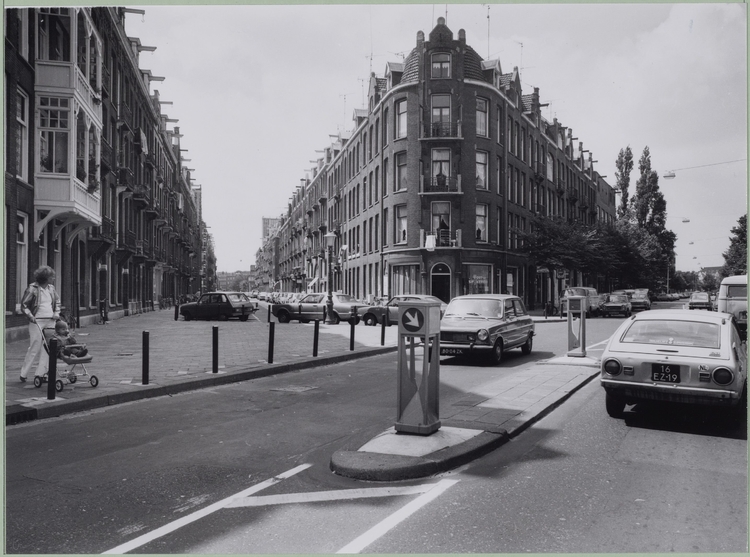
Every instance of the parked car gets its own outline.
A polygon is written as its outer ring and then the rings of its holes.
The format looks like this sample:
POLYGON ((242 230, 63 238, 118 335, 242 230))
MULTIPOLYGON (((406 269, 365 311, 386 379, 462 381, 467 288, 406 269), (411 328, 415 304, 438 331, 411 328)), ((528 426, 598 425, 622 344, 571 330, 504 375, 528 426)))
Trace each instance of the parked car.
MULTIPOLYGON (((303 323, 318 319, 323 320, 325 316, 324 312, 327 306, 327 293, 310 293, 297 302, 274 304, 272 308, 272 313, 280 323, 287 323, 292 320, 298 320, 303 323)), ((351 310, 352 306, 358 306, 359 302, 353 297, 346 294, 332 293, 333 307, 333 319, 336 324, 342 321, 348 321, 352 315, 351 310)), ((360 322, 355 312, 356 322, 360 322)))
POLYGON ((203 294, 197 302, 191 302, 180 305, 179 311, 186 321, 194 319, 221 319, 225 320, 236 317, 245 322, 258 308, 257 302, 253 302, 242 292, 212 292, 203 294))
POLYGON ((712 311, 712 306, 710 296, 708 292, 694 292, 691 296, 688 303, 688 308, 691 310, 698 309, 702 309, 712 311))
POLYGON ((625 321, 610 339, 602 355, 600 382, 606 392, 606 408, 609 415, 616 418, 622 417, 626 405, 646 401, 667 402, 720 406, 733 411, 738 418, 746 414, 747 354, 731 314, 714 312, 697 313, 682 309, 666 309, 640 313, 625 321))
MULTIPOLYGON (((561 299, 561 316, 567 316, 568 297, 573 296, 585 296, 584 305, 587 318, 599 313, 599 306, 598 293, 594 288, 584 287, 568 287, 563 292, 561 299)), ((574 308, 573 313, 579 313, 579 311, 574 308)))
POLYGON ((735 275, 723 279, 720 286, 717 298, 717 311, 729 313, 733 314, 737 323, 742 338, 745 339, 747 330, 747 312, 748 308, 747 299, 747 291, 748 279, 747 275, 735 275))
POLYGON ((608 300, 600 307, 603 316, 608 317, 611 315, 623 315, 628 318, 632 312, 632 307, 627 294, 618 294, 614 293, 609 295, 608 300))
POLYGON ((367 326, 373 326, 382 323, 385 315, 388 314, 388 319, 390 324, 397 324, 399 312, 399 303, 413 300, 438 302, 441 306, 441 318, 444 313, 448 305, 436 296, 426 295, 409 294, 405 295, 394 296, 384 304, 371 305, 360 307, 357 311, 358 315, 367 326))
POLYGON ((504 351, 520 347, 524 355, 531 353, 535 331, 535 326, 521 299, 517 296, 497 294, 475 294, 455 297, 450 301, 441 320, 440 331, 440 356, 488 357, 493 364, 499 364, 502 360, 504 351))
POLYGON ((630 300, 631 306, 631 311, 636 311, 651 310, 651 302, 649 298, 647 289, 640 289, 635 291, 635 292, 630 300))
POLYGON ((656 301, 671 301, 670 295, 665 292, 661 292, 656 295, 656 301))

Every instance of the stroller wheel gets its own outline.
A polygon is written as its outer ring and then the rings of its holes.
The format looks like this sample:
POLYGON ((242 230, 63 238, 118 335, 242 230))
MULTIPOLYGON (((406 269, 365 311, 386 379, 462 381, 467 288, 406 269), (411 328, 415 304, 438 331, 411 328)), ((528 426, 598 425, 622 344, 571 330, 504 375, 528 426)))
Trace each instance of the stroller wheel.
POLYGON ((76 383, 77 379, 77 377, 75 373, 74 372, 70 372, 67 377, 70 383, 72 384, 76 383))
POLYGON ((55 383, 55 388, 57 392, 62 392, 64 388, 64 384, 63 381, 58 379, 55 383))
POLYGON ((98 384, 98 378, 94 375, 92 375, 89 381, 92 387, 96 387, 98 384))
POLYGON ((42 385, 42 377, 38 376, 35 376, 34 379, 34 385, 36 388, 40 388, 42 385))

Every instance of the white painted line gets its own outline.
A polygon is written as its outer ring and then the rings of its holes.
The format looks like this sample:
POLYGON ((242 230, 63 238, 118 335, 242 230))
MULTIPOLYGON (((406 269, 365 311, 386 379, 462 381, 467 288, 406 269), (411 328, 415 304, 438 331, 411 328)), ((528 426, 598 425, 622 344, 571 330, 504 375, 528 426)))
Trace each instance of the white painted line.
POLYGON ((103 554, 123 554, 133 550, 159 538, 225 507, 230 503, 236 499, 248 496, 269 487, 310 467, 312 464, 303 464, 288 471, 267 480, 229 497, 217 502, 148 533, 126 543, 104 552, 103 554))
POLYGON ((430 490, 409 503, 394 514, 385 519, 338 551, 337 554, 345 554, 358 553, 384 535, 425 505, 434 500, 449 488, 460 480, 441 480, 430 490))
POLYGON ((247 497, 242 499, 237 499, 226 505, 226 508, 252 507, 283 504, 296 504, 368 498, 413 495, 424 493, 432 489, 436 484, 427 484, 419 486, 374 488, 353 489, 276 495, 270 496, 247 497))
POLYGON ((598 343, 588 346, 587 349, 590 349, 607 343, 610 339, 608 338, 598 343))

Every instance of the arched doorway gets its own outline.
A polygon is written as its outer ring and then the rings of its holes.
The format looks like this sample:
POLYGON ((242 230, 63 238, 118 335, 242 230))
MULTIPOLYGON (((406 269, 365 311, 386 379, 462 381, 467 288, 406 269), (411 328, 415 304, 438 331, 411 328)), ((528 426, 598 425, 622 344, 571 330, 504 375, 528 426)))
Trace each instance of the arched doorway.
POLYGON ((439 263, 433 266, 431 274, 431 295, 435 296, 447 303, 449 303, 451 298, 451 270, 445 263, 439 263))

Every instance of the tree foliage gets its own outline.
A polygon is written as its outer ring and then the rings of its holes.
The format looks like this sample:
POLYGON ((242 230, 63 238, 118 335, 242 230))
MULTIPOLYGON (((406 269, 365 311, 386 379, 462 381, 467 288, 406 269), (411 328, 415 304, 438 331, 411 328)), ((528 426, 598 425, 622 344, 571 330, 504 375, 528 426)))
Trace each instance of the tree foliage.
POLYGON ((722 277, 747 274, 747 213, 738 219, 738 224, 730 230, 733 235, 730 239, 730 246, 723 255, 725 261, 720 271, 722 277))
POLYGON ((628 146, 624 149, 620 150, 616 163, 617 170, 615 174, 616 178, 616 189, 620 190, 621 198, 620 206, 616 209, 618 218, 622 218, 628 209, 629 194, 630 175, 633 168, 633 157, 631 148, 628 146))

